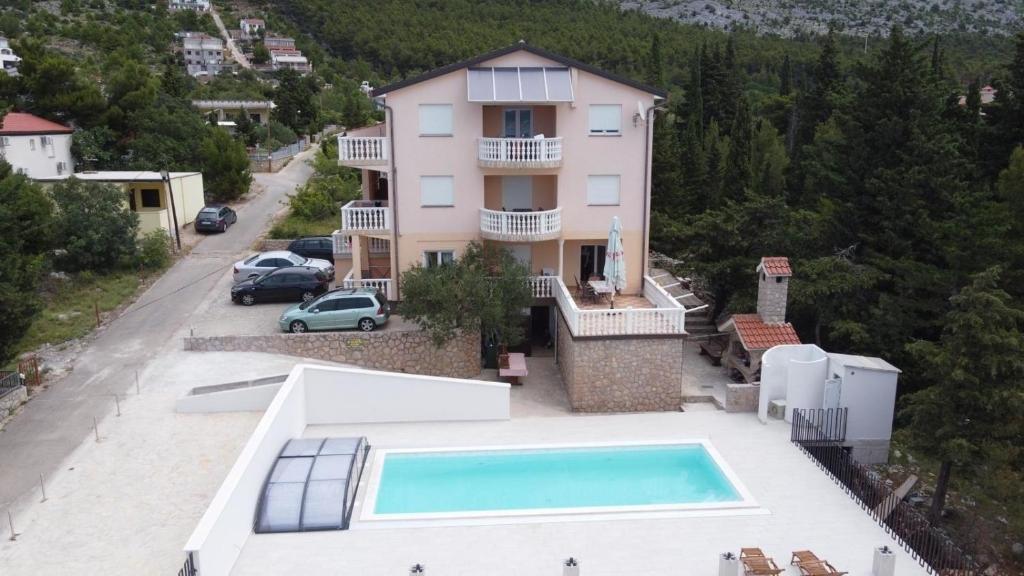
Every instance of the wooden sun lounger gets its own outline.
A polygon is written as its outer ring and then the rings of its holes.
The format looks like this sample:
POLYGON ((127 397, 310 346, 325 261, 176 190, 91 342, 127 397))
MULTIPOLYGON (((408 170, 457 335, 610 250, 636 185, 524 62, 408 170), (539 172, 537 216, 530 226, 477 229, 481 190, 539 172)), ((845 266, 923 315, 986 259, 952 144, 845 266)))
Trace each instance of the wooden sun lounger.
POLYGON ((760 548, 741 548, 740 558, 763 558, 766 556, 760 548))
POLYGON ((745 576, 776 576, 784 572, 784 569, 779 568, 772 558, 761 556, 740 557, 743 565, 745 576))
POLYGON ((798 565, 802 575, 807 576, 843 576, 849 573, 844 571, 839 571, 828 562, 826 561, 818 561, 816 562, 806 562, 798 565))
POLYGON ((798 565, 806 563, 810 563, 821 562, 822 560, 815 555, 812 551, 806 550, 794 551, 792 554, 791 565, 798 565))

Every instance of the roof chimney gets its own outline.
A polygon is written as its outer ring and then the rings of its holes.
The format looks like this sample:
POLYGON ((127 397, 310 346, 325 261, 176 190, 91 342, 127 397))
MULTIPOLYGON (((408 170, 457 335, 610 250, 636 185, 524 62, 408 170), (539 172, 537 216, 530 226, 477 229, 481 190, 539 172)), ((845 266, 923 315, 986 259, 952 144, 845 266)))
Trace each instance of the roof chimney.
POLYGON ((757 313, 765 324, 780 324, 785 323, 789 278, 792 274, 788 259, 784 257, 763 257, 756 269, 759 276, 757 304, 757 313))

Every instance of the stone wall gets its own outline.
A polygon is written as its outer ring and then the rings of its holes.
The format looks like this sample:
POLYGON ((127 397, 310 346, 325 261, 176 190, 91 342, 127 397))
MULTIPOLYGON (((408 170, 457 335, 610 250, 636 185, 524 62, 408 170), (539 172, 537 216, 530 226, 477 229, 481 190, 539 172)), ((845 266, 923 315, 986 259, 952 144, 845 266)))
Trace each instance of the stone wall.
POLYGON ((287 250, 293 239, 263 239, 259 250, 262 252, 268 251, 287 250))
POLYGON ((20 386, 0 398, 0 423, 23 403, 27 401, 28 395, 26 386, 20 386))
POLYGON ((789 277, 781 277, 767 276, 763 273, 759 273, 759 279, 757 301, 757 311, 764 323, 785 323, 788 292, 788 285, 789 277))
POLYGON ((679 411, 681 402, 682 338, 573 338, 560 312, 556 312, 558 317, 557 353, 559 366, 573 410, 583 412, 614 412, 679 411))
POLYGON ((760 385, 730 383, 726 385, 726 400, 724 408, 726 412, 757 412, 759 408, 759 399, 760 385))
POLYGON ((184 349, 190 351, 249 351, 275 353, 342 363, 370 369, 459 378, 477 378, 481 372, 479 335, 465 332, 439 348, 435 347, 428 334, 418 330, 387 330, 367 333, 357 332, 333 332, 247 336, 185 337, 184 349))

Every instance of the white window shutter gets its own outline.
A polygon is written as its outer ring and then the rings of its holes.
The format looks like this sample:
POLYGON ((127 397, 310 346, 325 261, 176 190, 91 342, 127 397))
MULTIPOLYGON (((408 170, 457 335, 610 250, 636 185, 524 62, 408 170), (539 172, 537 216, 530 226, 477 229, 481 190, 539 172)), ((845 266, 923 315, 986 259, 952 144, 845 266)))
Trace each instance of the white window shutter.
POLYGON ((453 108, 451 104, 421 104, 419 107, 419 127, 420 135, 436 136, 441 135, 445 136, 452 135, 453 131, 453 108))
POLYGON ((617 104, 609 105, 600 104, 589 106, 589 126, 591 134, 621 134, 622 106, 617 104))
POLYGON ((453 176, 421 176, 420 180, 421 196, 421 206, 454 206, 454 180, 453 176))
POLYGON ((620 176, 616 175, 593 175, 588 176, 587 189, 587 201, 588 205, 618 205, 620 202, 620 176))

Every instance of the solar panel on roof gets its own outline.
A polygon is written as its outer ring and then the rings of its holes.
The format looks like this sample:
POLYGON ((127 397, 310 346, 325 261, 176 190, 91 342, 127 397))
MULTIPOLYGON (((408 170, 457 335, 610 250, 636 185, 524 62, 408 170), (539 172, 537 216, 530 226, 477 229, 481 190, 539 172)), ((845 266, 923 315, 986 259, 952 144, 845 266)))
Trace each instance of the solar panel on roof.
POLYGON ((493 68, 470 68, 467 73, 468 93, 468 100, 472 102, 568 102, 574 100, 571 74, 569 68, 561 67, 495 67, 493 68))

